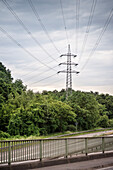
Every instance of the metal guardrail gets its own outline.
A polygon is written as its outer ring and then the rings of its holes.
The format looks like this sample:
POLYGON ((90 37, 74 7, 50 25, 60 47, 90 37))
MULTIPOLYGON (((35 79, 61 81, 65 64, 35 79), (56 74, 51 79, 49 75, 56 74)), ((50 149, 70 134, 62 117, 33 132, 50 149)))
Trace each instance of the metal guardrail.
POLYGON ((66 157, 74 155, 83 154, 88 155, 89 153, 100 152, 105 153, 103 152, 109 151, 113 151, 113 137, 88 137, 82 138, 84 137, 80 138, 75 138, 51 139, 30 140, 20 140, 4 141, 0 141, 0 164, 4 164, 6 163, 10 164, 13 162, 18 162, 30 160, 37 160, 35 159, 42 161, 42 159, 50 159, 62 157, 66 157))

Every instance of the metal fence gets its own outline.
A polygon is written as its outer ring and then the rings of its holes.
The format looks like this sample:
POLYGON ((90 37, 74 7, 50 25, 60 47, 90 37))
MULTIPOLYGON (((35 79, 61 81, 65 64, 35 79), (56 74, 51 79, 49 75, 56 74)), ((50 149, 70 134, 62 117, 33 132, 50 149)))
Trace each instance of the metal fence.
POLYGON ((20 140, 4 141, 0 141, 0 164, 2 164, 6 163, 11 164, 11 162, 17 162, 31 160, 37 160, 35 159, 42 161, 42 159, 48 159, 62 157, 66 157, 74 155, 78 155, 83 154, 88 155, 89 153, 100 152, 104 153, 104 152, 113 150, 113 137, 87 137, 83 138, 74 138, 54 139, 50 139, 30 140, 20 140))

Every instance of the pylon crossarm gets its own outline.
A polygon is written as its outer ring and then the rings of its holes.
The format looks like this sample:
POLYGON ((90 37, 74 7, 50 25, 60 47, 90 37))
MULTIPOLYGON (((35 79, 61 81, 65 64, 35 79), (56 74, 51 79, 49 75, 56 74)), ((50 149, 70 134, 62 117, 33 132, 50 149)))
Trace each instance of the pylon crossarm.
POLYGON ((60 56, 60 57, 67 56, 67 54, 63 54, 61 55, 60 56))
MULTIPOLYGON (((73 65, 77 66, 79 64, 75 63, 68 63, 68 65, 73 65)), ((65 63, 61 63, 58 65, 67 65, 67 62, 63 62, 65 63)))
POLYGON ((67 65, 67 63, 65 61, 64 63, 60 63, 59 65, 67 65))
POLYGON ((64 71, 59 71, 56 73, 66 73, 65 69, 64 71))
MULTIPOLYGON (((68 71, 68 73, 76 73, 77 74, 81 72, 76 71, 68 71)), ((56 72, 58 73, 67 73, 67 71, 65 70, 61 71, 56 72)))
POLYGON ((72 55, 71 56, 76 57, 78 56, 74 54, 70 54, 72 55))

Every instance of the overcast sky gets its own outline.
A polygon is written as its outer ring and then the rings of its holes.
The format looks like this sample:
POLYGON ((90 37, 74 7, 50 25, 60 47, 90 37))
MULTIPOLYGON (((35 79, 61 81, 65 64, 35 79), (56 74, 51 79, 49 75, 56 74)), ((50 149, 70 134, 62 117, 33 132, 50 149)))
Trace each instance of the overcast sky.
POLYGON ((66 57, 60 57, 61 54, 67 54, 68 50, 68 44, 70 44, 72 54, 77 54, 77 58, 72 58, 72 62, 78 63, 78 66, 73 66, 72 70, 80 71, 79 75, 73 74, 73 81, 72 85, 74 90, 91 91, 97 91, 100 93, 108 93, 113 95, 113 15, 113 0, 23 0, 0 0, 0 60, 6 67, 10 69, 14 79, 22 79, 23 83, 27 85, 28 89, 33 89, 34 91, 51 90, 55 89, 60 90, 65 87, 66 78, 66 74, 63 73, 57 74, 57 71, 66 70, 66 66, 58 66, 59 63, 66 62, 66 57))

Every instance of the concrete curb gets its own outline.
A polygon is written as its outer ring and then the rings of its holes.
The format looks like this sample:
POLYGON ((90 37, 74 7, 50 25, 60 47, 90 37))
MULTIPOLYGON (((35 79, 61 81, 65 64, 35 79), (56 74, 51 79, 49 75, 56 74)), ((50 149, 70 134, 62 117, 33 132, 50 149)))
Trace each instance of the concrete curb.
MULTIPOLYGON (((12 163, 10 166, 5 164, 6 165, 0 165, 0 170, 25 170, 29 169, 38 168, 50 166, 65 164, 70 163, 80 162, 85 161, 97 159, 111 157, 113 157, 113 152, 110 153, 98 154, 97 154, 85 156, 75 157, 69 158, 65 158, 50 160, 45 160, 44 162, 44 160, 41 162, 34 160, 36 161, 30 161, 19 163, 12 163)), ((113 165, 113 164, 109 164, 112 165, 113 165)))

